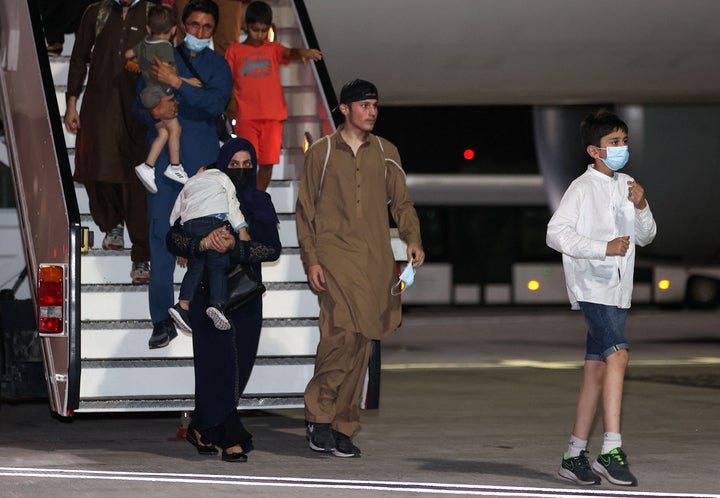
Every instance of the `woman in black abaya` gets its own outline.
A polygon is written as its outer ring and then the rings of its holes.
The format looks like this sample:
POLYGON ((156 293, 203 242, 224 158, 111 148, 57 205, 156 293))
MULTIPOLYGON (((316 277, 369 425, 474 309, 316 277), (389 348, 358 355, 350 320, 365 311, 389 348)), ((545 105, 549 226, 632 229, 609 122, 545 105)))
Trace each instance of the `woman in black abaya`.
MULTIPOLYGON (((247 461, 247 452, 252 449, 252 436, 244 427, 236 407, 248 381, 256 356, 262 322, 262 295, 228 315, 233 328, 228 331, 217 330, 204 311, 209 304, 207 291, 202 285, 192 300, 190 309, 194 356, 195 382, 195 407, 186 438, 202 454, 217 454, 216 446, 222 448, 222 459, 226 461, 247 461)), ((176 224, 168 234, 168 247, 177 257, 186 258, 208 249, 224 252, 229 251, 232 264, 242 263, 251 266, 258 276, 261 271, 261 262, 278 260, 281 249, 278 230, 278 218, 268 193, 255 189, 257 162, 254 146, 246 139, 236 138, 226 142, 219 152, 216 167, 228 174, 236 188, 242 212, 249 226, 250 241, 240 241, 222 227, 205 237, 187 237, 176 224)))

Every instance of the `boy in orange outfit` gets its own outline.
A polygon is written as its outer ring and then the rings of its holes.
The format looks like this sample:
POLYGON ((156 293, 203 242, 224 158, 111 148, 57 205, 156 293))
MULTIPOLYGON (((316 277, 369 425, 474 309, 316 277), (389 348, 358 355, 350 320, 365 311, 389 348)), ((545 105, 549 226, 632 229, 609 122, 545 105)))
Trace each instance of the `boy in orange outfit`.
POLYGON ((323 57, 318 49, 288 48, 278 43, 268 40, 268 34, 272 24, 272 8, 264 1, 254 1, 247 6, 244 16, 244 23, 247 39, 242 43, 234 43, 226 50, 225 57, 229 64, 233 75, 233 93, 237 106, 236 135, 247 139, 255 146, 258 158, 257 189, 266 190, 271 178, 273 165, 279 162, 282 142, 282 122, 287 119, 287 108, 280 79, 279 68, 280 64, 288 64, 292 59, 311 60, 318 61, 323 57))

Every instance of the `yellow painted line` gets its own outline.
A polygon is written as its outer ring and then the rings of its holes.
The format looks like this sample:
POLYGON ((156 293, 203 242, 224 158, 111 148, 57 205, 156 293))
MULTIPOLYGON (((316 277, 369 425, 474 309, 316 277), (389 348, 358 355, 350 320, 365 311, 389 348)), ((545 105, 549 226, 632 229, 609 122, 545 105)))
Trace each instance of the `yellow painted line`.
MULTIPOLYGON (((584 361, 541 361, 522 359, 505 359, 493 362, 473 362, 421 363, 402 363, 390 364, 384 363, 381 370, 392 370, 396 371, 407 370, 443 370, 524 368, 550 369, 554 370, 582 368, 584 361)), ((630 360, 630 367, 635 366, 686 366, 709 365, 720 365, 720 357, 696 357, 687 359, 646 359, 630 360)))

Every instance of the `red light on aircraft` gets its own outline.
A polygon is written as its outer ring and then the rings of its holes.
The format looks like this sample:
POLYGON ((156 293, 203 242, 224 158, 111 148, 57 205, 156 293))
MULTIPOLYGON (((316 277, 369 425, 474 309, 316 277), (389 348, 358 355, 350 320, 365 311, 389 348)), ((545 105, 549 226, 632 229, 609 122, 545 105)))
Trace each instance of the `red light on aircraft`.
POLYGON ((475 153, 473 149, 468 149, 470 148, 463 150, 463 155, 464 159, 468 160, 468 161, 473 159, 475 157, 475 153))

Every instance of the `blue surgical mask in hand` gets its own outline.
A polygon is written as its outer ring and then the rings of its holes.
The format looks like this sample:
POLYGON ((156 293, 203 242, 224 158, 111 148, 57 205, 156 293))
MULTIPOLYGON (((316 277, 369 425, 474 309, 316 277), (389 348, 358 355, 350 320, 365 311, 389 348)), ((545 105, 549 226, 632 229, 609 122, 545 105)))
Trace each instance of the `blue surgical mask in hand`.
POLYGON ((391 289, 391 294, 396 296, 399 295, 412 285, 414 281, 415 271, 412 264, 413 260, 411 259, 408 263, 403 271, 400 275, 398 281, 391 289))

